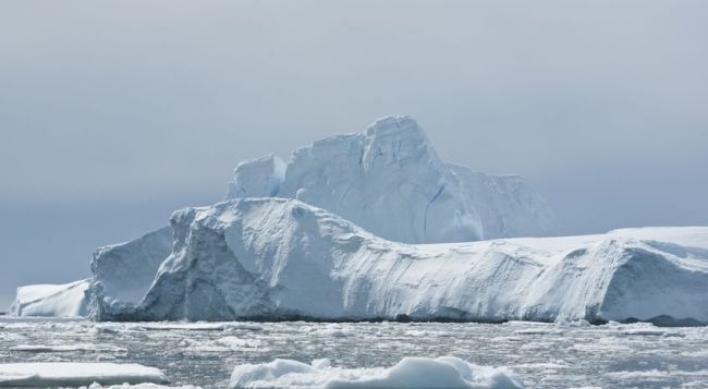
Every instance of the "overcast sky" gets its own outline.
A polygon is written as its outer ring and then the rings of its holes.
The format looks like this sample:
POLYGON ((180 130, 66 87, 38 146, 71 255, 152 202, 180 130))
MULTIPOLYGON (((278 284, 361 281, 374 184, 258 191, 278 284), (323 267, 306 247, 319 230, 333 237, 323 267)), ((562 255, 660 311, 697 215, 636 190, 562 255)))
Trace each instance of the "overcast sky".
POLYGON ((360 1, 291 1, 189 2, 181 1, 99 1, 4 1, 0 3, 0 262, 0 310, 9 304, 16 286, 27 283, 64 282, 88 276, 90 255, 96 246, 128 240, 166 223, 173 208, 211 203, 223 198, 232 169, 239 160, 274 152, 286 158, 293 148, 332 134, 360 131, 377 118, 390 114, 408 114, 420 121, 441 158, 489 173, 519 173, 530 178, 545 195, 569 234, 599 232, 621 227, 655 225, 708 225, 708 1, 360 1))

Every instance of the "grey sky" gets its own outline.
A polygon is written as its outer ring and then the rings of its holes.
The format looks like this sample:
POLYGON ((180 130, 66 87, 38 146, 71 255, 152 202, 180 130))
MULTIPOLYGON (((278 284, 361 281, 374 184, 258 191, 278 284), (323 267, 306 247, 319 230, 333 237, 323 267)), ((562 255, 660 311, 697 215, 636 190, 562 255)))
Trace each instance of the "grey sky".
POLYGON ((708 23, 708 1, 318 1, 134 2, 3 1, 0 5, 0 251, 0 307, 7 305, 17 284, 41 282, 61 282, 87 276, 90 253, 96 246, 127 240, 164 223, 173 208, 214 202, 223 196, 232 169, 239 160, 274 152, 286 158, 293 148, 334 133, 360 131, 374 119, 389 114, 408 114, 419 119, 442 158, 482 171, 523 174, 535 182, 558 213, 568 233, 596 232, 626 226, 708 224, 708 23))

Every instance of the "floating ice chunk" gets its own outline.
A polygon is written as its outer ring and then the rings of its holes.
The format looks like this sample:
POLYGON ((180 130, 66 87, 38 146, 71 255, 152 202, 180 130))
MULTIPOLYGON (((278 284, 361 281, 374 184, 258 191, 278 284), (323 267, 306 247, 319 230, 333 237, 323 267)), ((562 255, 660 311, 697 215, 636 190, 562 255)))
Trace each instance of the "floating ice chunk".
POLYGON ((74 386, 89 385, 95 382, 104 385, 151 383, 165 384, 169 382, 166 376, 158 369, 137 364, 93 363, 57 363, 22 363, 0 364, 0 387, 23 387, 74 386))
POLYGON ((266 364, 247 364, 236 366, 232 373, 230 381, 230 387, 235 388, 268 387, 279 387, 278 383, 283 377, 296 378, 295 376, 306 374, 311 375, 317 371, 313 366, 296 361, 284 359, 278 359, 266 364))
POLYGON ((454 357, 443 357, 435 359, 418 357, 405 358, 391 368, 367 368, 351 369, 332 367, 325 361, 319 360, 310 365, 290 360, 276 360, 270 363, 255 365, 249 364, 237 366, 233 371, 230 383, 230 388, 318 388, 341 389, 516 389, 524 387, 519 378, 506 368, 494 368, 475 365, 454 357))

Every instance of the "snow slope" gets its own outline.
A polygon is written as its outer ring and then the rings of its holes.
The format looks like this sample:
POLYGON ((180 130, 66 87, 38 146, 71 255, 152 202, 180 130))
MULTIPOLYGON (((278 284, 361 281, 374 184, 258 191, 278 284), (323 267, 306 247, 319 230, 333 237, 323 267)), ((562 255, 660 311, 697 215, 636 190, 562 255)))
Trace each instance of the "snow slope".
POLYGON ((601 235, 554 238, 526 238, 465 243, 410 245, 384 240, 331 213, 296 200, 271 198, 248 198, 220 203, 210 207, 183 209, 172 216, 175 243, 172 253, 160 268, 150 289, 136 308, 103 311, 100 319, 161 320, 229 320, 247 318, 271 319, 301 317, 334 320, 410 317, 417 320, 436 319, 499 321, 517 319, 545 321, 585 319, 592 322, 611 320, 654 320, 668 325, 682 319, 708 324, 708 227, 620 230, 601 235))
POLYGON ((420 126, 411 117, 388 117, 374 122, 364 133, 333 136, 296 150, 287 165, 274 155, 240 163, 236 168, 227 198, 272 196, 297 199, 337 214, 386 239, 408 243, 456 242, 519 236, 542 236, 556 233, 558 229, 553 214, 529 182, 519 176, 497 176, 474 172, 466 168, 449 164, 440 160, 420 126))
POLYGON ((30 285, 17 288, 16 298, 10 308, 9 315, 16 316, 72 317, 85 316, 87 313, 87 300, 86 293, 91 281, 87 279, 66 284, 52 285, 30 285))

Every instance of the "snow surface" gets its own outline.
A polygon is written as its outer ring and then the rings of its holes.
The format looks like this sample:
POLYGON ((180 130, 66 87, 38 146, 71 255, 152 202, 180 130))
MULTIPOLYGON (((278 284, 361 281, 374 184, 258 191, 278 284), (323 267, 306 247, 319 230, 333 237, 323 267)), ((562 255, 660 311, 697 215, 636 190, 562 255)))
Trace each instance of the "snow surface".
POLYGON ((59 386, 63 385, 72 386, 90 385, 95 382, 104 385, 151 383, 157 383, 161 384, 168 383, 166 376, 158 369, 137 364, 89 363, 43 362, 45 363, 18 363, 0 364, 0 387, 34 387, 59 386))
POLYGON ((350 389, 516 389, 524 387, 519 378, 506 368, 494 368, 475 365, 454 357, 442 357, 434 359, 421 357, 407 357, 391 368, 365 368, 349 369, 332 367, 328 360, 316 360, 310 365, 291 360, 278 359, 266 364, 247 364, 234 367, 230 383, 230 388, 317 388, 350 389))
POLYGON ((554 216, 544 201, 527 180, 517 176, 497 176, 474 172, 466 168, 443 162, 436 154, 423 130, 411 117, 385 117, 370 125, 364 133, 333 136, 296 150, 287 164, 274 155, 240 163, 237 167, 226 199, 273 196, 297 199, 339 215, 377 235, 390 240, 409 243, 457 242, 519 236, 541 236, 556 233, 558 229, 554 216))
POLYGON ((246 318, 306 318, 337 320, 394 319, 403 315, 416 320, 437 319, 488 321, 525 320, 570 322, 584 320, 595 323, 611 320, 655 320, 662 324, 685 324, 708 323, 708 233, 707 227, 618 230, 607 234, 556 238, 525 238, 453 244, 410 245, 384 240, 331 213, 296 200, 272 198, 249 198, 224 202, 211 207, 189 208, 176 212, 172 219, 175 242, 173 252, 163 264, 145 297, 136 308, 117 310, 105 309, 100 320, 232 320, 246 318))
POLYGON ((9 314, 13 316, 32 316, 55 317, 74 317, 85 316, 87 313, 87 299, 85 294, 90 284, 90 280, 82 280, 66 284, 52 285, 29 285, 18 288, 15 300, 10 308, 9 314))

